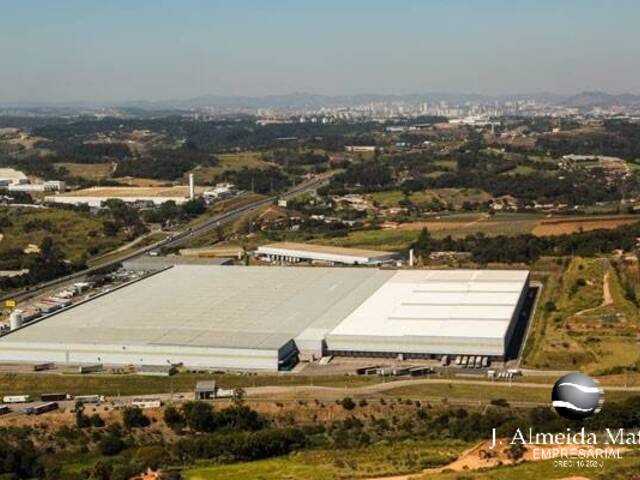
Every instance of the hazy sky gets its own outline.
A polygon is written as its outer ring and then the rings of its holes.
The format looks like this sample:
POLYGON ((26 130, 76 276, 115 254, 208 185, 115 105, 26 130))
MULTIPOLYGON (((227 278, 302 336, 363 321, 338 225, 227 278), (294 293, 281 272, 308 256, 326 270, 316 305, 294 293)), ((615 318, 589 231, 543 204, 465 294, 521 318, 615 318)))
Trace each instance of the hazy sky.
POLYGON ((588 90, 640 93, 640 0, 595 1, 583 0, 479 0, 475 1, 437 0, 300 0, 224 1, 172 0, 0 0, 0 101, 29 100, 64 101, 81 100, 177 99, 206 94, 225 95, 257 95, 299 92, 330 94, 452 92, 477 93, 528 93, 548 91, 566 93, 588 90))

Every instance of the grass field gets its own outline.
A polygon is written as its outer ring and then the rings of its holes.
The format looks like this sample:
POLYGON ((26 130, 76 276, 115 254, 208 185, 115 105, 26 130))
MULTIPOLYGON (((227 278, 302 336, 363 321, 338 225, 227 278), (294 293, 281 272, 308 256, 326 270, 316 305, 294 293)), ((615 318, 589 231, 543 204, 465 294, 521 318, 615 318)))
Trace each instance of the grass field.
POLYGON ((447 464, 469 445, 462 442, 453 440, 432 441, 416 440, 409 440, 401 442, 395 442, 389 445, 379 444, 363 448, 324 450, 311 450, 301 451, 288 456, 259 461, 225 465, 200 466, 187 470, 183 473, 186 480, 312 480, 332 480, 354 478, 364 478, 406 473, 417 473, 424 469, 447 464))
POLYGON ((516 465, 505 466, 483 471, 452 472, 419 476, 411 480, 551 480, 555 479, 572 480, 625 480, 633 478, 632 474, 640 469, 640 458, 636 454, 617 459, 604 459, 602 467, 581 467, 576 465, 565 467, 555 466, 552 460, 527 462, 516 465))
POLYGON ((513 169, 503 173, 500 175, 529 175, 537 172, 533 167, 520 165, 514 168, 513 169))
POLYGON ((534 227, 532 233, 538 236, 544 236, 568 234, 580 231, 590 231, 598 229, 613 229, 623 225, 635 223, 640 221, 640 217, 627 215, 627 216, 622 215, 620 216, 586 217, 574 218, 543 220, 534 227))
POLYGON ((602 375, 634 367, 640 356, 635 339, 639 329, 640 320, 636 306, 624 297, 617 272, 606 258, 584 258, 576 257, 568 261, 547 261, 536 266, 538 273, 534 273, 534 278, 544 283, 525 351, 523 361, 526 366, 559 369, 571 369, 582 368, 593 375, 602 375))
MULTIPOLYGON (((183 372, 168 378, 143 376, 132 374, 95 374, 84 375, 68 373, 0 373, 0 395, 28 394, 36 398, 42 393, 56 391, 65 392, 73 395, 98 394, 109 396, 192 392, 197 381, 215 379, 222 388, 243 388, 267 386, 303 386, 346 388, 355 388, 382 384, 383 380, 378 377, 367 377, 339 375, 308 376, 300 375, 247 375, 192 373, 183 372)), ((514 402, 534 402, 546 403, 549 399, 550 385, 556 378, 526 377, 522 380, 514 381, 511 386, 507 383, 486 381, 481 384, 463 384, 426 382, 394 387, 369 395, 379 397, 436 400, 448 399, 475 402, 479 405, 501 398, 514 402), (521 382, 540 383, 539 387, 517 385, 521 382)), ((316 390, 290 391, 253 397, 259 402, 275 398, 285 401, 293 401, 303 399, 313 399, 325 394, 330 398, 346 395, 363 396, 356 391, 351 393, 347 390, 330 393, 316 390)), ((607 392, 607 401, 621 400, 630 396, 640 395, 640 392, 611 390, 607 392)), ((619 384, 624 379, 610 378, 604 384, 619 384)), ((630 384, 638 385, 640 382, 634 382, 632 378, 630 384)))
POLYGON ((285 386, 308 385, 338 387, 353 387, 374 384, 381 380, 376 377, 359 377, 342 375, 313 377, 288 375, 256 375, 252 376, 225 374, 197 374, 184 372, 168 378, 152 377, 130 374, 98 374, 90 375, 68 374, 52 374, 8 373, 0 374, 0 395, 25 394, 36 396, 46 392, 61 391, 76 395, 88 394, 119 395, 130 395, 177 392, 189 392, 193 390, 197 381, 215 379, 222 388, 230 388, 275 385, 285 386))
MULTIPOLYGON (((508 383, 496 382, 484 385, 460 384, 426 383, 400 387, 385 391, 386 395, 394 397, 429 400, 438 399, 453 399, 474 401, 479 404, 486 404, 495 399, 504 399, 511 402, 521 402, 546 403, 550 401, 551 388, 546 384, 539 387, 532 387, 518 386, 516 381, 511 387, 508 383)), ((620 401, 632 396, 637 396, 639 392, 628 392, 617 390, 607 390, 607 401, 620 401)))
MULTIPOLYGON (((85 189, 68 192, 63 195, 68 196, 81 196, 116 197, 176 197, 187 198, 189 195, 189 186, 163 186, 147 187, 129 186, 115 187, 109 186, 107 187, 92 187, 85 189)), ((196 193, 201 193, 205 189, 200 187, 196 187, 196 193)))
POLYGON ((568 466, 554 465, 553 461, 530 461, 512 465, 504 465, 493 468, 459 472, 445 470, 441 473, 421 473, 423 469, 436 467, 462 452, 468 445, 454 441, 423 441, 417 440, 384 445, 374 445, 366 448, 338 450, 311 450, 298 452, 288 456, 259 461, 224 465, 198 466, 183 471, 186 480, 309 480, 341 480, 362 478, 379 479, 394 475, 393 479, 399 480, 409 473, 414 480, 515 480, 560 479, 626 480, 640 468, 640 459, 636 452, 630 452, 619 459, 603 459, 601 465, 588 467, 576 465, 568 466))
POLYGON ((18 208, 0 208, 0 216, 6 216, 11 223, 10 227, 3 227, 4 238, 0 244, 0 251, 16 248, 23 249, 30 244, 40 245, 44 237, 51 237, 68 259, 75 261, 109 251, 124 243, 122 235, 108 237, 104 234, 102 221, 87 214, 73 211, 54 208, 44 209, 18 208))
POLYGON ((449 235, 455 238, 464 237, 471 234, 482 233, 488 236, 507 235, 516 235, 530 232, 543 217, 542 215, 528 214, 505 213, 490 217, 484 214, 462 214, 448 215, 422 221, 402 224, 396 229, 364 230, 354 231, 343 237, 313 240, 314 243, 348 247, 360 247, 381 250, 401 250, 406 248, 417 239, 421 229, 427 227, 434 238, 443 238, 449 235))
POLYGON ((107 163, 86 164, 80 163, 66 163, 56 163, 55 166, 65 168, 71 176, 80 178, 91 181, 99 181, 110 177, 113 171, 113 163, 107 163))
POLYGON ((349 233, 346 237, 341 237, 314 239, 309 243, 314 243, 344 247, 360 247, 377 250, 390 251, 402 250, 407 247, 418 238, 419 231, 387 230, 363 230, 349 233))
POLYGON ((437 160, 433 162, 434 165, 440 168, 446 169, 449 170, 457 170, 457 161, 453 159, 449 160, 437 160))
MULTIPOLYGON (((360 230, 350 232, 347 236, 312 240, 316 243, 348 247, 359 247, 382 250, 401 250, 407 248, 415 240, 422 229, 427 228, 435 239, 447 237, 460 238, 468 235, 481 233, 489 237, 501 235, 512 236, 532 233, 538 235, 560 235, 579 231, 581 229, 585 231, 597 229, 612 229, 623 225, 640 221, 640 217, 630 216, 604 216, 592 218, 584 217, 548 220, 543 214, 499 213, 493 216, 482 213, 461 213, 455 214, 429 217, 419 221, 401 223, 396 229, 360 230)), ((401 192, 383 192, 376 195, 380 204, 393 204, 398 198, 402 198, 401 192)))
POLYGON ((216 157, 220 162, 218 165, 210 167, 197 167, 190 173, 194 173, 196 182, 201 184, 204 183, 213 183, 218 175, 227 170, 239 170, 245 167, 247 168, 262 169, 269 168, 275 164, 264 161, 260 158, 262 154, 259 152, 241 152, 230 154, 217 154, 216 157))
MULTIPOLYGON (((480 203, 490 200, 492 196, 483 190, 462 188, 442 188, 410 193, 409 198, 415 205, 426 205, 437 200, 460 209, 465 202, 480 203)), ((406 197, 401 190, 392 190, 388 191, 378 192, 368 195, 369 200, 377 202, 381 207, 396 207, 400 204, 398 203, 406 197)))

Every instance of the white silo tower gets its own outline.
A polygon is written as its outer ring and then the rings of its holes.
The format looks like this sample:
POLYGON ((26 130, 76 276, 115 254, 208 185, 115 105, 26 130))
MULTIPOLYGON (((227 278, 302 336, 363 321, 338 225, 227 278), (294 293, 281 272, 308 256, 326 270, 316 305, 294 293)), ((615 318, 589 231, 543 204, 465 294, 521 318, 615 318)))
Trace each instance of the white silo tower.
POLYGON ((11 313, 10 318, 10 330, 12 331, 19 328, 23 325, 23 312, 20 310, 15 310, 11 313))

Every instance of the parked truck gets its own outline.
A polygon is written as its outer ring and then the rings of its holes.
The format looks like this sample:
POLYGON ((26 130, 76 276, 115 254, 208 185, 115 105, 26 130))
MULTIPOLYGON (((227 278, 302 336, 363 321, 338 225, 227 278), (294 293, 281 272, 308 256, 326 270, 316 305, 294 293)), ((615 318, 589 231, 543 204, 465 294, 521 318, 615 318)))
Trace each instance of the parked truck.
POLYGON ((35 364, 33 367, 33 371, 44 371, 48 370, 53 369, 55 365, 51 362, 46 362, 48 363, 35 364))
POLYGON ((30 395, 10 395, 8 396, 4 396, 2 399, 3 403, 28 403, 32 401, 30 395))
POLYGON ((78 372, 81 374, 98 372, 103 370, 103 365, 101 364, 92 364, 90 365, 81 365, 79 368, 78 372))
POLYGON ((51 402, 58 401, 71 400, 72 398, 69 394, 63 393, 43 393, 40 397, 42 402, 51 402))
POLYGON ((48 402, 43 404, 31 407, 27 407, 24 412, 28 415, 39 415, 59 408, 58 402, 48 402))
POLYGON ((159 399, 148 399, 142 398, 144 399, 134 399, 131 404, 132 406, 137 407, 142 409, 149 408, 158 408, 162 406, 162 401, 159 399))
POLYGON ((104 396, 100 395, 82 395, 78 396, 74 396, 73 399, 74 400, 78 403, 99 403, 104 402, 105 398, 104 396))

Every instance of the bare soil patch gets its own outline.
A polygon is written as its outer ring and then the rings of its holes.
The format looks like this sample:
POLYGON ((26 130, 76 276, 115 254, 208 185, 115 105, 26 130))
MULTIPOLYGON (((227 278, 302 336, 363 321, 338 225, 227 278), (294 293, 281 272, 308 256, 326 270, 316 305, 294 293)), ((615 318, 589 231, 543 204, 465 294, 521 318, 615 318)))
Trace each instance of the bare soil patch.
POLYGON ((489 217, 481 216, 471 217, 458 220, 454 220, 448 221, 444 220, 424 221, 406 223, 398 225, 398 230, 411 231, 419 231, 426 227, 430 231, 434 231, 449 230, 469 228, 481 222, 487 222, 489 217))
POLYGON ((640 221, 640 218, 636 216, 618 216, 616 217, 584 218, 543 220, 536 225, 532 231, 533 235, 540 236, 549 236, 576 233, 580 230, 585 231, 590 231, 600 229, 612 229, 640 221))

